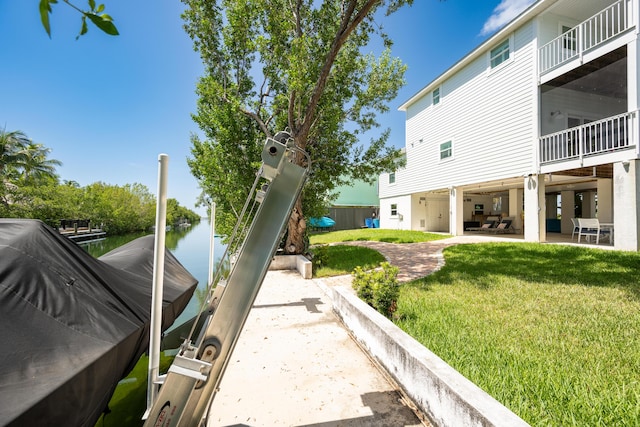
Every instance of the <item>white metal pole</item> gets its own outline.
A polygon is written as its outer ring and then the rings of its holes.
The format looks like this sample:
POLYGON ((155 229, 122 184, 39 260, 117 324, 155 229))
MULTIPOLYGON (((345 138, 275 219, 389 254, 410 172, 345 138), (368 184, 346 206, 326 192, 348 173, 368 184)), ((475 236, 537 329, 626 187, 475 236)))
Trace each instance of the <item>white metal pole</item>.
POLYGON ((150 410, 156 398, 158 391, 160 348, 162 317, 163 285, 164 274, 166 219, 167 187, 168 166, 169 156, 161 153, 158 157, 158 182, 154 250, 153 283, 150 328, 149 359, 147 397, 147 407, 146 416, 150 410))
POLYGON ((209 261, 209 265, 207 285, 211 284, 213 280, 213 274, 215 258, 214 254, 215 248, 215 221, 216 203, 212 201, 211 206, 211 215, 210 242, 209 261))

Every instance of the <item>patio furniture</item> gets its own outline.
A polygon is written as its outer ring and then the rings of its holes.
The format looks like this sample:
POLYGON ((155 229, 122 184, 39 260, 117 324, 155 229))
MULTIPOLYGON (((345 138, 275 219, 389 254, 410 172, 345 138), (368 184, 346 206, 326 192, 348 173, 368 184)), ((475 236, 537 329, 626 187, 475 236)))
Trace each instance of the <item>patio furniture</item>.
POLYGON ((491 228, 483 231, 491 232, 495 234, 515 233, 515 229, 513 225, 515 218, 511 217, 504 217, 500 222, 495 228, 491 228))
POLYGON ((598 218, 577 218, 578 226, 578 243, 580 242, 582 235, 586 238, 596 237, 596 244, 599 244, 600 238, 607 238, 611 241, 609 232, 602 230, 598 218))
POLYGON ((485 220, 482 226, 480 227, 471 227, 467 228, 467 231, 486 231, 491 229, 495 229, 498 225, 500 221, 500 217, 496 216, 490 216, 485 219, 485 220))
POLYGON ((579 227, 578 222, 576 218, 571 218, 572 226, 572 241, 576 233, 577 232, 579 231, 579 227))
POLYGON ((600 226, 601 230, 604 235, 608 235, 609 242, 613 245, 614 243, 614 223, 606 223, 600 222, 600 226))

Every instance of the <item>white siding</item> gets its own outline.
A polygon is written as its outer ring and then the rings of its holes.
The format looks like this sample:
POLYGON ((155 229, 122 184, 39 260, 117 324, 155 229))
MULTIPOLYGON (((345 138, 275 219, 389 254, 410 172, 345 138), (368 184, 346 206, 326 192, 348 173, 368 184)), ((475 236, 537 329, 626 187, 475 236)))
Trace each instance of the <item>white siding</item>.
POLYGON ((380 199, 380 210, 379 214, 380 224, 380 228, 387 229, 411 229, 412 218, 411 215, 412 212, 411 207, 411 196, 404 196, 402 197, 395 197, 391 199, 380 199), (391 215, 391 204, 397 204, 397 215, 391 215))
POLYGON ((381 198, 435 190, 455 186, 517 176, 528 170, 533 162, 534 150, 537 139, 537 129, 534 125, 537 112, 536 74, 534 26, 531 22, 522 27, 512 35, 513 50, 509 62, 494 70, 489 69, 488 55, 483 55, 440 85, 441 103, 435 106, 431 105, 431 92, 407 108, 406 135, 407 167, 396 172, 396 184, 389 187, 387 179, 382 178, 380 188, 381 198), (440 162, 440 144, 449 140, 453 141, 453 158, 440 162))

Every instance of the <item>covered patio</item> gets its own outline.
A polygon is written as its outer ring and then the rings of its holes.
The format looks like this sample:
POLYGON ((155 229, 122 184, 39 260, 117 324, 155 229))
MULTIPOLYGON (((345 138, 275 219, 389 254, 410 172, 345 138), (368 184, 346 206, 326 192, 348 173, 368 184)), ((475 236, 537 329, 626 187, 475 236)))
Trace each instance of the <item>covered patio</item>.
MULTIPOLYGON (((619 162, 595 166, 583 167, 534 175, 530 175, 490 182, 448 188, 449 228, 453 235, 476 236, 487 235, 500 238, 553 243, 588 245, 596 247, 618 247, 617 240, 623 226, 615 223, 615 212, 627 199, 614 188, 614 183, 625 179, 631 165, 619 162), (577 218, 597 219, 602 226, 602 239, 597 246, 594 242, 585 243, 584 236, 579 244, 576 233, 572 240, 573 220, 577 218), (503 220, 507 217, 512 220, 511 230, 506 234, 497 230, 479 230, 488 219, 503 220)), ((429 200, 434 194, 413 196, 429 200)))
MULTIPOLYGON (((571 233, 566 234, 562 233, 547 233, 546 241, 541 243, 552 244, 559 244, 586 247, 597 249, 613 250, 614 246, 610 242, 606 241, 596 244, 594 240, 589 240, 583 239, 578 243, 577 235, 572 237, 571 233)), ((489 234, 477 231, 465 231, 461 237, 469 239, 469 243, 487 241, 503 241, 524 242, 525 240, 523 234, 489 234)))

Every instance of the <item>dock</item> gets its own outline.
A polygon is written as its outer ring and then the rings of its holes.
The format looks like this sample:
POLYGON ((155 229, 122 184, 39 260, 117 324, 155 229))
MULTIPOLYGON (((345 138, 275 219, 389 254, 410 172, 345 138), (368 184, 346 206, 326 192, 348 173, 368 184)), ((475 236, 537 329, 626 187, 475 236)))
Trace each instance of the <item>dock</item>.
POLYGON ((82 219, 84 220, 79 219, 73 220, 65 219, 60 221, 60 225, 58 229, 60 234, 76 242, 83 242, 103 239, 106 238, 106 233, 100 228, 92 228, 90 220, 82 219))

